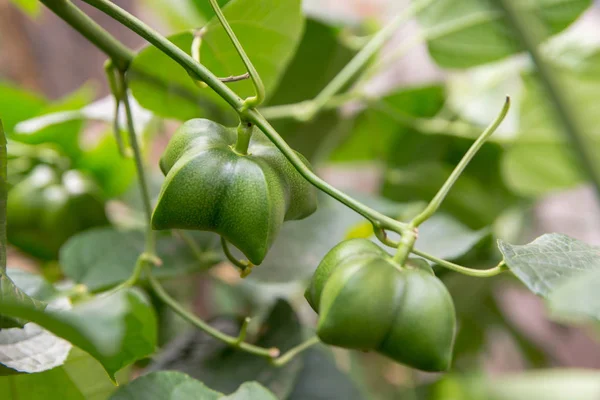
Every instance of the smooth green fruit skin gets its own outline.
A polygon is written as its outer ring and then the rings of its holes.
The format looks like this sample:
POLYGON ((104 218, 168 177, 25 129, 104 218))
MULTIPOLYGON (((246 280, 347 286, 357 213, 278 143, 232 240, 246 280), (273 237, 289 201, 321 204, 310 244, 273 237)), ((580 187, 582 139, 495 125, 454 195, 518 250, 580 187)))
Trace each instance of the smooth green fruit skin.
POLYGON ((274 145, 258 129, 254 130, 247 155, 241 155, 232 150, 237 138, 235 128, 228 128, 207 119, 193 119, 184 123, 174 135, 160 161, 160 168, 166 176, 152 219, 153 229, 183 229, 212 231, 218 233, 243 252, 252 263, 260 265, 284 221, 305 218, 313 213, 317 206, 316 190, 302 177, 274 145))
POLYGON ((306 293, 307 300, 319 315, 317 333, 320 339, 327 344, 353 349, 376 351, 406 365, 426 371, 445 371, 450 367, 456 327, 455 311, 451 297, 445 286, 423 264, 413 260, 401 269, 385 251, 367 239, 352 239, 339 244, 328 253, 320 264, 306 293))
POLYGON ((104 204, 94 183, 75 169, 62 174, 45 165, 39 165, 24 179, 11 188, 9 192, 7 206, 7 229, 8 239, 11 243, 25 252, 40 259, 49 260, 57 259, 60 247, 73 235, 85 229, 108 224, 104 204))

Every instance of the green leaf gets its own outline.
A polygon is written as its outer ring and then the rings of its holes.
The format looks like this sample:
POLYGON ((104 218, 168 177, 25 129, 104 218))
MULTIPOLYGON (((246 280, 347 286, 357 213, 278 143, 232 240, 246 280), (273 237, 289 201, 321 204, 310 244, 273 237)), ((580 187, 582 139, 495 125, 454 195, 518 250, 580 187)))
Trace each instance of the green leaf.
MULTIPOLYGON (((332 156, 332 161, 355 161, 378 160, 404 160, 405 156, 414 157, 421 154, 414 151, 420 149, 407 149, 406 142, 419 133, 407 123, 402 123, 392 115, 377 108, 369 108, 360 114, 352 132, 332 156)), ((445 91, 442 85, 436 84, 425 86, 402 88, 384 97, 380 101, 383 106, 395 113, 405 117, 407 121, 412 117, 432 118, 441 110, 445 100, 445 91)), ((433 146, 427 146, 428 150, 435 152, 435 147, 444 146, 444 140, 439 135, 429 139, 433 146)))
MULTIPOLYGON (((338 30, 321 22, 308 18, 306 22, 305 30, 297 51, 285 72, 276 90, 267 102, 269 106, 295 103, 316 97, 320 92, 354 56, 355 52, 340 41, 338 30), (314 63, 315 59, 319 59, 319 63, 314 63)), ((310 160, 336 131, 341 119, 337 110, 323 111, 315 118, 308 122, 300 122, 294 119, 279 119, 271 121, 274 127, 295 150, 301 153, 310 160)))
POLYGON ((15 125, 19 122, 33 117, 41 112, 47 104, 47 100, 34 93, 23 90, 11 84, 0 82, 0 118, 3 122, 5 130, 9 133, 13 131, 15 125))
POLYGON ((181 400, 216 400, 222 398, 222 394, 211 389, 206 386, 201 382, 181 372, 169 371, 160 371, 148 374, 138 378, 126 385, 120 387, 110 398, 112 400, 162 400, 166 399, 181 400))
POLYGON ((364 399, 355 384, 348 375, 339 370, 335 363, 333 356, 326 348, 316 347, 306 351, 303 356, 304 366, 295 385, 294 389, 287 400, 303 400, 307 399, 316 400, 360 400, 364 399))
MULTIPOLYGON (((15 285, 9 276, 5 272, 0 272, 0 305, 7 303, 17 303, 25 307, 30 307, 36 310, 43 310, 47 306, 43 303, 29 296, 15 285)), ((7 314, 5 315, 0 311, 0 329, 17 327, 21 328, 27 323, 17 316, 7 314)))
MULTIPOLYGON (((430 54, 439 65, 446 68, 467 68, 501 59, 521 51, 522 47, 505 20, 501 10, 492 0, 437 0, 427 7, 419 14, 419 21, 424 28, 430 54)), ((519 13, 527 14, 533 19, 531 29, 536 29, 541 39, 562 31, 578 18, 591 4, 591 0, 527 0, 513 2, 519 13)))
MULTIPOLYGON (((292 57, 301 37, 304 22, 299 0, 291 0, 283 2, 276 0, 233 0, 224 8, 223 12, 261 77, 267 93, 271 93, 292 57)), ((154 47, 147 47, 136 56, 132 64, 132 78, 130 86, 133 94, 142 106, 162 116, 185 120, 203 115, 207 112, 220 113, 219 107, 228 109, 223 100, 209 89, 199 89, 183 68, 154 47)), ((218 20, 214 18, 205 28, 205 32, 202 37, 201 62, 216 75, 225 77, 242 74, 247 71, 218 20)), ((172 42, 190 55, 193 36, 193 32, 186 32, 168 37, 172 42)), ((229 84, 241 97, 252 96, 254 88, 249 80, 229 84)))
MULTIPOLYGON (((60 259, 64 274, 69 278, 78 283, 85 284, 91 291, 96 291, 116 285, 124 281, 130 277, 139 255, 144 251, 145 241, 143 231, 121 231, 108 227, 85 231, 73 237, 61 248, 60 259)), ((215 257, 207 258, 206 263, 200 263, 192 252, 181 240, 177 240, 171 236, 159 234, 157 244, 157 255, 163 260, 163 265, 154 271, 155 276, 161 278, 168 278, 201 270, 209 267, 216 262, 215 257)))
MULTIPOLYGON (((56 145, 67 155, 72 159, 77 159, 81 153, 81 149, 79 143, 79 134, 83 126, 83 122, 79 119, 66 119, 55 124, 41 124, 35 129, 25 129, 21 130, 20 127, 26 126, 24 121, 15 126, 13 131, 9 138, 23 143, 32 144, 51 143, 56 145)), ((94 92, 91 86, 82 86, 81 88, 56 102, 42 109, 35 117, 40 117, 49 114, 53 115, 64 112, 75 112, 91 102, 94 96, 94 92)))
POLYGON ((483 238, 489 234, 488 229, 483 229, 476 231, 470 229, 449 216, 444 214, 437 214, 422 224, 419 230, 419 236, 415 246, 420 250, 432 254, 444 259, 457 259, 465 254, 479 243, 483 238))
POLYGON ((87 352, 99 361, 113 380, 117 371, 137 360, 146 357, 155 351, 156 341, 156 319, 153 309, 141 293, 133 289, 127 289, 98 296, 90 300, 78 304, 70 310, 50 310, 42 311, 20 302, 4 301, 0 303, 0 313, 12 317, 21 318, 35 323, 87 352))
POLYGON ((527 245, 514 245, 499 241, 498 245, 506 263, 513 273, 534 293, 541 296, 547 296, 568 279, 589 271, 600 270, 600 249, 562 234, 553 233, 543 235, 527 245))
POLYGON ((526 245, 512 245, 499 240, 499 247, 509 268, 531 291, 545 298, 555 317, 562 319, 574 319, 591 318, 600 321, 600 303, 597 297, 597 293, 600 287, 600 247, 592 246, 562 234, 547 234, 526 245))
MULTIPOLYGON (((243 382, 256 381, 268 388, 279 398, 286 399, 292 390, 302 366, 302 358, 295 358, 283 367, 275 367, 266 359, 230 347, 200 331, 194 331, 168 345, 162 354, 156 358, 156 362, 150 369, 173 369, 186 373, 195 378, 200 379, 208 386, 223 393, 230 393, 237 389, 243 382)), ((302 328, 297 316, 289 304, 282 300, 278 300, 259 330, 260 334, 255 343, 258 346, 267 348, 276 347, 283 353, 302 342, 302 328)), ((220 318, 212 323, 215 328, 235 336, 239 331, 239 320, 234 323, 228 318, 220 318)))
MULTIPOLYGON (((101 365, 89 355, 77 348, 73 348, 70 353, 65 363, 61 366, 41 373, 16 375, 0 377, 0 393, 4 394, 3 400, 46 400, 50 399, 71 400, 107 400, 109 396, 116 388, 114 384, 106 375, 101 365)), ((119 382, 126 382, 130 371, 124 370, 117 375, 119 382)))
MULTIPOLYGON (((66 341, 55 336, 35 324, 27 323, 21 328, 16 327, 0 329, 0 363, 16 371, 31 373, 36 373, 54 368, 63 364, 71 349, 71 344, 66 341)), ((12 268, 7 270, 10 277, 19 288, 27 295, 38 299, 49 300, 57 294, 56 289, 40 275, 12 268)), ((62 298, 54 301, 47 305, 49 309, 63 308, 71 308, 68 299, 62 298)))
POLYGON ((222 400, 277 400, 273 393, 261 385, 256 382, 247 382, 242 384, 238 390, 231 395, 219 398, 222 400))

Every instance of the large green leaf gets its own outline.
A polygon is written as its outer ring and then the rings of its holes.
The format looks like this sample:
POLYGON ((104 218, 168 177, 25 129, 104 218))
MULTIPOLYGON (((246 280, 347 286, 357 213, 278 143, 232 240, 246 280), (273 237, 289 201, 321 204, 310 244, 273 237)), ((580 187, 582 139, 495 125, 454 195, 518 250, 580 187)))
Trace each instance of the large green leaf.
MULTIPOLYGON (((95 291, 113 286, 127 279, 132 273, 138 257, 144 250, 145 242, 143 231, 121 231, 110 227, 88 230, 73 237, 61 248, 60 261, 64 274, 77 283, 85 284, 90 290, 95 291)), ((201 263, 190 249, 180 240, 168 235, 159 234, 157 244, 157 255, 162 259, 163 263, 162 267, 154 269, 154 276, 161 278, 172 277, 208 268, 217 261, 213 255, 206 253, 206 263, 201 263)))
MULTIPOLYGON (((448 68, 466 68, 504 58, 522 50, 520 43, 505 19, 501 10, 492 0, 439 0, 432 3, 419 14, 419 20, 425 30, 430 54, 439 65, 448 68)), ((519 13, 525 14, 533 19, 528 29, 535 29, 541 39, 562 31, 574 21, 592 4, 591 0, 520 0, 513 2, 519 13)))
POLYGON ((600 287, 600 247, 592 246, 562 234, 547 234, 526 245, 512 245, 499 240, 499 248, 503 255, 506 264, 517 277, 533 292, 543 297, 547 300, 551 310, 560 318, 578 319, 582 317, 600 320, 600 305, 597 294, 600 287))
MULTIPOLYGON (((283 2, 275 0, 233 0, 222 10, 260 75, 268 94, 274 89, 291 58, 300 40, 304 23, 299 0, 292 0, 283 2)), ((224 102, 209 89, 199 89, 183 68, 154 47, 149 47, 144 49, 137 55, 132 64, 131 85, 132 92, 142 106, 162 116, 185 120, 203 115, 207 112, 219 112, 217 107, 226 107, 224 102)), ((245 72, 245 68, 224 30, 215 17, 206 27, 202 37, 201 62, 214 73, 219 76, 239 75, 245 72)), ((173 43, 189 54, 193 38, 193 32, 186 32, 169 37, 173 43)), ((231 88, 242 97, 252 95, 253 91, 252 83, 248 80, 230 84, 231 88)))
MULTIPOLYGON (((107 400, 111 393, 116 390, 116 386, 106 375, 101 365, 88 354, 77 348, 73 348, 66 361, 62 366, 43 372, 32 374, 23 374, 0 377, 0 391, 3 395, 2 400, 46 400, 50 399, 71 400, 107 400)), ((118 383, 126 382, 129 374, 129 370, 125 369, 117 374, 118 383)))
POLYGON ((0 303, 0 314, 33 322, 87 352, 99 361, 113 380, 117 371, 130 364, 153 353, 156 345, 156 319, 153 309, 141 293, 133 289, 126 289, 98 296, 78 304, 70 310, 50 310, 42 311, 29 305, 14 301, 4 301, 0 303))
POLYGON ((165 399, 190 400, 216 400, 222 398, 222 394, 211 389, 206 386, 201 382, 183 373, 174 371, 159 371, 138 378, 128 384, 121 387, 111 396, 111 400, 161 400, 165 399))
MULTIPOLYGON (((234 349, 199 331, 195 331, 175 341, 165 348, 164 352, 157 357, 152 369, 174 369, 188 374, 197 379, 201 379, 207 386, 224 393, 230 393, 244 382, 255 380, 269 389, 279 398, 286 398, 292 390, 302 366, 302 359, 298 357, 282 367, 274 367, 268 360, 249 353, 234 349)), ((302 329, 298 318, 289 304, 280 299, 274 306, 261 327, 260 332, 255 344, 265 348, 278 347, 282 353, 302 342, 302 329)), ((212 323, 214 327, 231 335, 236 335, 239 331, 238 321, 232 324, 230 318, 220 318, 212 323)))

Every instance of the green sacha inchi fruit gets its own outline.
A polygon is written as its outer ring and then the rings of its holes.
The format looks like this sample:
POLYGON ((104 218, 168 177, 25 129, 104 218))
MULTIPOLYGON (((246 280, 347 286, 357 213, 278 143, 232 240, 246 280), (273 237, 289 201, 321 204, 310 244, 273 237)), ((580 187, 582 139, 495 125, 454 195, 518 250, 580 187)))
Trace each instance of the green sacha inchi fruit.
MULTIPOLYGON (((206 119, 193 119, 184 123, 174 135, 160 161, 160 168, 166 176, 152 219, 153 229, 181 229, 211 231, 216 232, 239 249, 253 264, 261 264, 284 221, 302 219, 312 214, 317 208, 316 190, 303 178, 286 158, 258 129, 254 128, 247 154, 242 155, 234 150, 237 137, 236 128, 230 128, 206 119)), ((309 162, 298 154, 307 166, 309 162)))
POLYGON ((31 255, 43 259, 49 260, 58 258, 60 248, 72 235, 89 228, 105 225, 109 223, 105 213, 105 204, 99 188, 94 181, 78 170, 60 171, 48 165, 42 164, 32 169, 28 175, 9 190, 7 205, 7 227, 8 239, 12 244, 31 255))
POLYGON ((435 276, 430 266, 422 259, 409 259, 403 267, 395 262, 390 255, 368 239, 352 239, 340 243, 327 254, 317 268, 305 296, 312 307, 319 315, 317 334, 324 343, 341 347, 366 351, 372 350, 411 367, 426 371, 445 371, 450 367, 455 334, 456 318, 452 299, 444 284, 435 276))

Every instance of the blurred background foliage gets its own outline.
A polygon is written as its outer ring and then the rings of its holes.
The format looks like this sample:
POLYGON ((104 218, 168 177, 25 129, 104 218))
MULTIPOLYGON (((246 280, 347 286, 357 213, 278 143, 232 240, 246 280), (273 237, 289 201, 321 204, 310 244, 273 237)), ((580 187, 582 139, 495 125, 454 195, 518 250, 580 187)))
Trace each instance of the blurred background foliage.
MULTIPOLYGON (((490 0, 437 0, 401 29, 350 86, 356 98, 325 110, 306 123, 290 117, 272 119, 273 125, 294 148, 311 160, 322 177, 392 217, 409 218, 433 196, 476 137, 498 111, 506 93, 514 102, 508 118, 468 167, 443 204, 441 213, 423 225, 416 248, 471 266, 484 268, 499 262, 496 239, 525 244, 548 230, 563 233, 600 246, 599 208, 592 190, 547 104, 519 42, 490 0)), ((114 105, 102 74, 103 55, 35 0, 0 0, 0 114, 9 138, 9 239, 14 246, 9 254, 9 275, 27 294, 41 299, 56 288, 82 283, 93 294, 127 279, 143 246, 143 219, 132 160, 120 156, 112 132, 114 105), (102 216, 87 222, 92 202, 102 205, 102 216), (34 211, 19 215, 22 206, 34 211)), ((549 312, 542 301, 509 274, 484 281, 436 269, 453 294, 459 320, 454 366, 450 374, 425 374, 397 365, 377 355, 316 347, 278 371, 251 355, 235 352, 191 328, 157 301, 152 302, 158 312, 160 354, 135 366, 134 373, 167 369, 185 372, 216 390, 230 393, 244 381, 257 380, 282 399, 424 399, 439 400, 600 399, 600 351, 597 320, 567 321, 549 312)), ((214 234, 194 233, 192 249, 177 235, 160 234, 158 252, 165 265, 156 272, 173 296, 226 332, 237 333, 243 315, 253 316, 250 332, 262 345, 292 348, 317 319, 302 297, 307 281, 325 253, 343 238, 373 236, 369 225, 348 209, 323 195, 318 212, 305 220, 286 223, 264 263, 244 281, 224 262, 214 234)), ((304 0, 302 13, 290 12, 292 0, 266 13, 248 1, 233 0, 225 12, 267 87, 267 107, 312 100, 389 17, 408 7, 408 1, 366 0, 304 0)), ((207 117, 225 124, 235 124, 235 116, 210 89, 199 88, 180 66, 98 11, 75 2, 123 42, 139 51, 133 61, 130 79, 136 127, 151 174, 151 189, 155 199, 162 181, 156 162, 175 127, 188 118, 207 117)), ((600 150, 600 66, 600 9, 590 0, 531 0, 519 2, 519 10, 530 17, 545 60, 554 68, 581 126, 585 127, 587 145, 600 150)), ((156 28, 189 54, 195 28, 205 27, 200 61, 219 76, 241 74, 244 67, 214 18, 208 0, 123 0, 118 3, 156 28)), ((38 399, 44 388, 62 387, 62 398, 106 398, 113 389, 97 362, 76 347, 53 357, 57 367, 33 374, 0 377, 0 393, 11 378, 16 398, 38 399)), ((239 94, 252 93, 249 81, 231 84, 239 94)), ((591 293, 590 307, 597 306, 597 295, 591 293)), ((125 382, 131 371, 123 371, 120 378, 125 382)))

